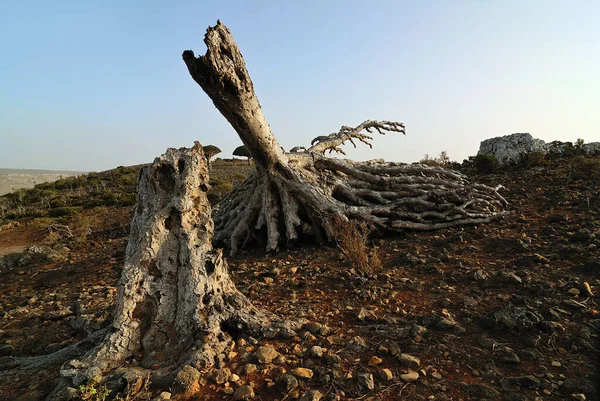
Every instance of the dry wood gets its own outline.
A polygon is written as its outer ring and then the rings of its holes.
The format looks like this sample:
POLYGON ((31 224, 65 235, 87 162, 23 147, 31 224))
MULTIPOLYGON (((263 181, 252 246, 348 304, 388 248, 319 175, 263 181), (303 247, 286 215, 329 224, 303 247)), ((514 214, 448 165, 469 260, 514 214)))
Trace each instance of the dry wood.
POLYGON ((344 153, 341 146, 348 141, 354 145, 359 141, 371 146, 371 133, 405 132, 403 123, 387 121, 380 122, 368 120, 354 128, 343 126, 340 131, 313 139, 310 147, 296 147, 286 154, 279 145, 264 116, 240 51, 227 27, 218 21, 216 26, 208 28, 204 39, 207 49, 205 56, 196 57, 190 49, 183 53, 183 58, 193 79, 203 88, 218 109, 232 125, 256 162, 256 170, 245 182, 238 186, 214 208, 215 230, 215 241, 224 244, 234 254, 241 248, 256 241, 265 245, 267 251, 277 250, 280 246, 295 242, 302 235, 311 237, 318 242, 330 242, 335 234, 330 222, 336 219, 359 219, 382 231, 411 229, 416 230, 428 230, 464 224, 485 223, 505 215, 507 203, 495 188, 480 184, 471 184, 465 176, 453 170, 417 164, 386 163, 381 161, 359 162, 328 158, 324 152, 344 153))

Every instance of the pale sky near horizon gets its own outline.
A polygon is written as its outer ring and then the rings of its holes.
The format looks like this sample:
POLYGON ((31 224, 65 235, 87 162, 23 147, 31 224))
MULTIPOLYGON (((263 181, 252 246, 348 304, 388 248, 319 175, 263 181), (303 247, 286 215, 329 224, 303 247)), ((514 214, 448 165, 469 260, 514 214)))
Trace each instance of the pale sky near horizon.
POLYGON ((198 85, 191 78, 181 58, 182 50, 191 49, 197 54, 205 54, 203 39, 206 28, 218 19, 229 27, 243 54, 263 110, 280 144, 285 148, 308 144, 316 136, 329 134, 344 125, 356 125, 367 119, 403 121, 406 125, 407 137, 395 133, 374 137, 373 148, 345 146, 349 157, 360 160, 378 158, 409 163, 446 150, 453 161, 475 155, 483 139, 524 131, 546 141, 600 141, 600 41, 600 1, 504 0, 500 1, 178 1, 2 1, 0 13, 0 167, 92 171, 150 162, 169 147, 191 146, 195 140, 220 147, 226 159, 242 141, 198 85))

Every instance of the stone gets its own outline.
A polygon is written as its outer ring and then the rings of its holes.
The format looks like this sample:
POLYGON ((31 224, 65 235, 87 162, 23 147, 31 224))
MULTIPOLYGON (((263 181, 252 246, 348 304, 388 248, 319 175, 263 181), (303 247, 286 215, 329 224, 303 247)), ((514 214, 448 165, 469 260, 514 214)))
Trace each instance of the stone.
POLYGON ((372 356, 369 361, 368 364, 370 366, 375 366, 380 364, 383 362, 382 358, 380 358, 377 356, 372 356))
POLYGON ((442 379, 442 375, 439 372, 435 371, 430 375, 435 379, 437 380, 441 380, 442 379))
POLYGON ((298 380, 293 375, 289 374, 281 374, 276 380, 276 386, 279 391, 284 394, 288 393, 297 387, 298 387, 298 380))
POLYGON ((259 363, 264 364, 270 363, 280 354, 271 346, 261 346, 254 352, 253 356, 259 363))
POLYGON ((368 390, 373 390, 375 387, 374 379, 372 374, 370 373, 362 373, 357 376, 358 385, 368 390))
POLYGON ((322 324, 315 322, 310 322, 306 324, 305 329, 315 335, 319 334, 320 331, 322 327, 322 324))
POLYGON ((246 364, 241 368, 241 373, 244 375, 248 375, 253 373, 257 371, 257 365, 250 363, 246 364))
POLYGON ((185 365, 178 373, 173 381, 172 385, 173 393, 180 395, 185 398, 186 397, 190 397, 196 393, 200 390, 199 383, 201 376, 200 372, 196 369, 189 365, 185 365))
POLYGON ((308 353, 309 356, 315 358, 320 358, 323 356, 324 352, 323 348, 319 346, 311 346, 313 347, 309 348, 308 353))
POLYGON ((383 369, 379 369, 378 371, 378 375, 382 381, 389 381, 393 379, 393 374, 390 369, 385 368, 383 369))
POLYGON ((497 353, 497 357, 498 361, 507 364, 518 364, 520 363, 520 359, 516 353, 511 349, 507 347, 501 349, 499 349, 497 353))
POLYGON ((588 282, 584 282, 580 284, 580 289, 584 296, 588 297, 592 297, 593 295, 593 293, 590 286, 588 282))
POLYGON ((300 399, 299 401, 318 401, 322 398, 322 394, 317 390, 308 390, 300 399))
POLYGON ((314 374, 313 370, 306 368, 299 367, 291 370, 290 373, 298 378, 306 379, 310 379, 312 378, 314 374))
POLYGON ((487 139, 481 142, 478 155, 490 155, 495 157, 499 166, 513 165, 521 162, 522 158, 521 153, 538 152, 546 153, 546 149, 545 142, 539 139, 535 139, 528 133, 517 133, 509 135, 487 139))
POLYGON ((513 377, 506 377, 502 378, 499 382, 502 388, 507 391, 520 391, 521 387, 530 388, 538 388, 540 384, 540 380, 530 374, 525 376, 513 377))
POLYGON ((166 401, 171 400, 171 393, 169 392, 163 391, 156 397, 151 401, 166 401))
POLYGON ((408 382, 412 382, 416 381, 419 377, 419 373, 415 371, 411 371, 405 374, 401 374, 400 377, 403 381, 408 382))
POLYGON ((471 384, 467 386, 468 395, 469 395, 468 399, 483 399, 496 400, 500 399, 501 393, 489 385, 481 384, 471 384))
POLYGON ((255 397, 255 395, 254 391, 252 387, 248 385, 242 385, 236 390, 235 391, 233 396, 234 400, 239 401, 249 400, 255 397))
POLYGON ((539 323, 543 319, 540 315, 524 307, 515 306, 509 302, 507 305, 491 312, 488 315, 488 319, 492 325, 519 331, 529 330, 539 323))
POLYGON ((224 369, 216 369, 212 371, 209 377, 214 383, 218 384, 222 384, 229 381, 230 380, 232 375, 230 369, 226 368, 222 368, 224 369))
POLYGON ((420 362, 419 358, 416 357, 409 354, 403 353, 401 353, 397 358, 400 363, 404 366, 415 369, 419 367, 420 366, 420 362))

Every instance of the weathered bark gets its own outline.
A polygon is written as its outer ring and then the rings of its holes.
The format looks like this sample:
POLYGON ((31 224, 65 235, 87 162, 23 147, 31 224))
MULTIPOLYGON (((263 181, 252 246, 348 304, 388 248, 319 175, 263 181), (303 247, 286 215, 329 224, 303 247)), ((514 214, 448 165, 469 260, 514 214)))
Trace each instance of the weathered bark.
POLYGON ((340 146, 349 140, 355 147, 357 140, 370 146, 371 132, 405 132, 403 123, 367 121, 354 128, 343 126, 338 133, 314 138, 311 148, 296 147, 286 154, 277 142, 263 114, 242 56, 227 27, 219 22, 208 29, 204 40, 207 46, 206 54, 197 58, 191 50, 183 52, 183 58, 192 77, 210 97, 217 108, 233 126, 256 162, 256 170, 245 182, 238 186, 214 208, 215 241, 224 243, 234 254, 241 248, 256 240, 265 242, 267 251, 275 250, 282 244, 293 242, 303 234, 308 235, 320 242, 332 241, 335 236, 332 220, 349 218, 360 219, 381 230, 401 230, 406 229, 427 230, 457 225, 488 222, 506 214, 506 201, 496 192, 500 187, 493 188, 480 184, 470 184, 464 175, 451 170, 417 164, 410 165, 377 161, 361 163, 329 158, 324 155, 326 151, 344 153, 340 146))
MULTIPOLYGON (((163 375, 175 372, 182 366, 191 365, 199 369, 211 366, 216 358, 232 341, 227 331, 246 332, 256 336, 274 336, 280 324, 272 315, 257 309, 235 288, 220 250, 213 250, 211 243, 213 231, 210 206, 206 196, 209 181, 207 165, 200 144, 196 142, 192 149, 170 149, 142 171, 139 184, 137 205, 132 222, 123 271, 118 287, 118 296, 114 320, 102 341, 82 358, 65 364, 60 371, 66 382, 81 383, 100 372, 104 375, 122 365, 135 366, 152 370, 153 375, 163 375)), ((60 399, 60 392, 56 391, 52 397, 60 399)))

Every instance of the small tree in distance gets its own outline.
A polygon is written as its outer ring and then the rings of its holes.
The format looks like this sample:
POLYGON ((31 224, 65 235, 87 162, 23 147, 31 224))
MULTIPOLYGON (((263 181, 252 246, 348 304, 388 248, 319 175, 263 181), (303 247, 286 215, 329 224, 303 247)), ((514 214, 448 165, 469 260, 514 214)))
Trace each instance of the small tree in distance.
POLYGON ((248 164, 250 164, 251 155, 250 153, 244 145, 238 147, 233 151, 233 155, 236 156, 242 157, 246 157, 248 161, 248 164))
POLYGON ((208 163, 210 167, 212 157, 222 152, 221 149, 213 145, 205 145, 207 146, 203 146, 203 150, 208 162, 208 163))

